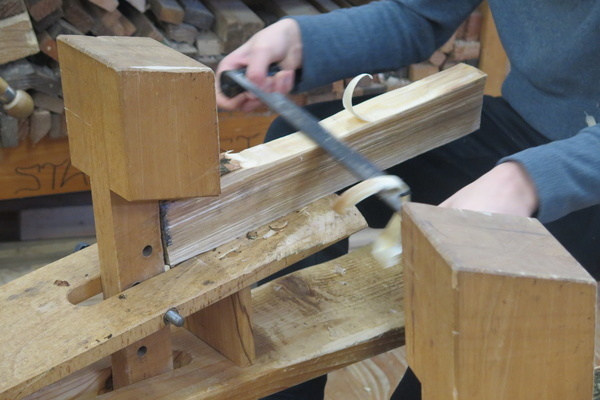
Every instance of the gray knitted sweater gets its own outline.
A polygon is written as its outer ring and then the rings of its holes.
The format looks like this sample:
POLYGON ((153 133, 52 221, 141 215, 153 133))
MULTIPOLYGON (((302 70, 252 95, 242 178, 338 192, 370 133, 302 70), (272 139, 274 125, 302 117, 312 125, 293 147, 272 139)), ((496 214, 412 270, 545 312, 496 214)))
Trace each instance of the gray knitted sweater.
MULTIPOLYGON (((552 141, 546 145, 528 149, 499 161, 513 160, 523 164, 535 183, 540 201, 538 217, 542 222, 549 222, 576 210, 600 203, 600 125, 587 127, 586 116, 591 116, 600 121, 600 2, 594 0, 489 0, 500 37, 511 62, 511 70, 503 86, 503 96, 528 123, 552 141)), ((303 44, 303 74, 298 89, 304 90, 363 72, 387 71, 425 60, 436 49, 446 42, 462 21, 477 7, 481 0, 382 0, 363 6, 310 17, 294 17, 300 26, 303 44)))

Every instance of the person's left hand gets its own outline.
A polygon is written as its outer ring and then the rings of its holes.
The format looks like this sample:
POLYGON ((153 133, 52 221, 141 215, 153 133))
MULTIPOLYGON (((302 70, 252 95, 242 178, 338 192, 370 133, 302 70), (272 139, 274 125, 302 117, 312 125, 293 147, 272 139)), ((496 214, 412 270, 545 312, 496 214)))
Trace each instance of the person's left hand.
POLYGON ((539 202, 534 184, 526 171, 520 163, 510 161, 498 165, 477 180, 461 189, 439 205, 445 207, 497 213, 509 214, 529 217, 537 210, 539 202))

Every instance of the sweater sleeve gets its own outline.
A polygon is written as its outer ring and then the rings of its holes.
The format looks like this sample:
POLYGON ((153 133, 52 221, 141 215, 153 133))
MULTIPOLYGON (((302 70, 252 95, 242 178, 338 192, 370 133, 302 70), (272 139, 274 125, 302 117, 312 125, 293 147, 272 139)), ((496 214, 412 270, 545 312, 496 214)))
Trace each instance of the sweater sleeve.
POLYGON ((438 48, 446 42, 460 24, 482 0, 463 0, 440 2, 436 0, 383 0, 373 2, 363 6, 349 8, 315 16, 303 16, 291 17, 299 23, 303 45, 303 57, 302 78, 296 90, 301 91, 366 72, 372 73, 392 70, 425 60, 438 48))
POLYGON ((535 184, 539 200, 538 219, 542 222, 550 222, 577 210, 600 203, 600 124, 584 129, 571 138, 556 141, 540 146, 528 149, 511 156, 503 158, 499 162, 514 161, 521 163, 527 171, 535 184))

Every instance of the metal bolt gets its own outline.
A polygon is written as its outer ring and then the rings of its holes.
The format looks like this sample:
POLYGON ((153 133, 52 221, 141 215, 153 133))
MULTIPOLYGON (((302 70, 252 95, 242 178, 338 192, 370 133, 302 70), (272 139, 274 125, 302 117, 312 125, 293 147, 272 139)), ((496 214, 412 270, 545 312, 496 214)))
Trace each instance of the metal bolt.
POLYGON ((177 327, 181 327, 184 325, 185 319, 178 313, 177 309, 173 308, 168 310, 165 314, 163 318, 166 324, 171 324, 177 327))

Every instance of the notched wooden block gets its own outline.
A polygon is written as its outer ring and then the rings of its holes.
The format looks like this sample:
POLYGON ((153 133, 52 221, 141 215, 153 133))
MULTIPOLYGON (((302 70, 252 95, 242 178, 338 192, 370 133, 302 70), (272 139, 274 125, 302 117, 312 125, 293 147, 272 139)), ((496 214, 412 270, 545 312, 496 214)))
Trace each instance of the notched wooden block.
POLYGON ((220 193, 217 114, 214 90, 214 74, 209 68, 149 38, 61 36, 58 41, 71 152, 73 164, 93 177, 98 169, 107 169, 110 189, 129 201, 168 199, 215 195, 220 193))

